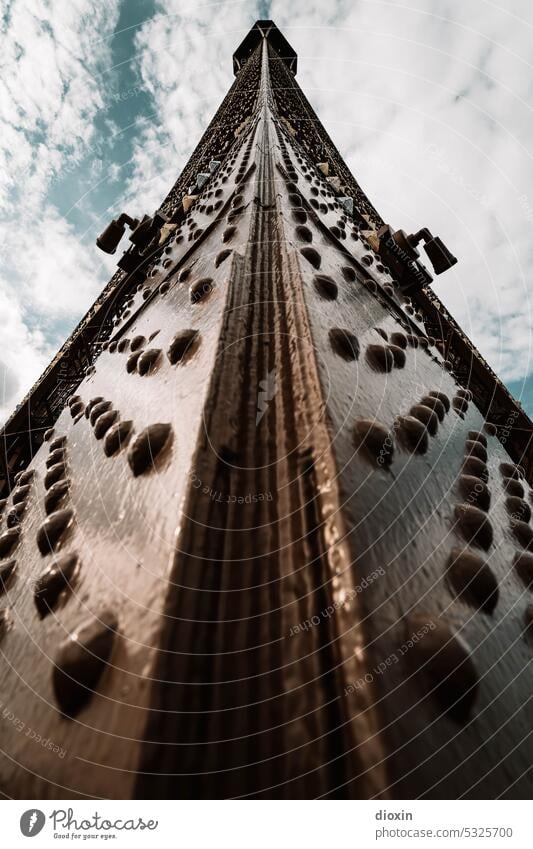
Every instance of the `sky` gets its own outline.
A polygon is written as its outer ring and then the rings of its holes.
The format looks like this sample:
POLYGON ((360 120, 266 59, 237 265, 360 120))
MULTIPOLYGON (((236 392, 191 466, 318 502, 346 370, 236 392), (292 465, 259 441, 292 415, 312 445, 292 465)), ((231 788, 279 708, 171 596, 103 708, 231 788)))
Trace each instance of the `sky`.
POLYGON ((122 210, 136 217, 154 212, 182 169, 232 81, 231 54, 257 18, 272 18, 298 53, 298 80, 357 180, 387 222, 411 232, 426 226, 442 238, 460 262, 434 283, 434 289, 497 373, 533 416, 532 296, 533 264, 533 2, 526 0, 350 0, 243 0, 205 3, 194 0, 0 0, 0 424, 29 389, 114 272, 115 260, 97 250, 94 237, 122 210))

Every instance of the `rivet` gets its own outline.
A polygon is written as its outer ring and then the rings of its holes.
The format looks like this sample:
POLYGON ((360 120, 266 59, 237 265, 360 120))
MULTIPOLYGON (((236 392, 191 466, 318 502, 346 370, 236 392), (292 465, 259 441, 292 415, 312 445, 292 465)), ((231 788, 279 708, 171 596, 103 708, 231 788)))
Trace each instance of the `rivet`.
POLYGON ((31 487, 30 483, 25 485, 19 486, 13 491, 12 500, 13 505, 17 505, 25 502, 29 494, 31 487))
POLYGON ((433 436, 437 433, 439 421, 437 414, 433 409, 421 404, 416 404, 410 410, 410 415, 423 423, 426 427, 429 433, 433 436))
POLYGON ((60 543, 65 533, 72 523, 73 517, 73 511, 65 508, 50 515, 43 523, 40 527, 37 533, 37 544, 42 556, 54 551, 60 543))
POLYGON ((92 407, 89 419, 91 425, 94 426, 95 423, 99 416, 111 409, 112 405, 111 401, 103 401, 96 404, 92 407))
POLYGON ((426 695, 436 699, 455 721, 466 721, 470 715, 477 695, 478 685, 478 676, 468 646, 459 635, 453 632, 450 626, 442 621, 433 619, 422 614, 412 614, 406 618, 405 635, 407 641, 415 635, 423 634, 406 654, 415 674, 425 685, 426 695))
POLYGON ((200 335, 198 330, 194 329, 184 329, 177 332, 167 350, 167 356, 171 364, 175 365, 179 362, 187 360, 198 348, 200 341, 200 335))
POLYGON ((127 443, 132 431, 133 427, 132 421, 124 421, 114 424, 107 432, 104 441, 104 453, 109 457, 121 450, 127 443))
POLYGON ((102 439, 112 425, 115 423, 119 416, 118 410, 110 410, 100 416, 96 421, 94 425, 94 434, 96 439, 102 439))
POLYGON ((455 411, 460 414, 464 414, 468 409, 468 402, 465 398, 455 395, 452 400, 452 405, 455 411))
POLYGON ((58 448, 53 451, 51 451, 46 459, 46 467, 49 468, 59 463, 66 463, 66 448, 67 447, 63 446, 58 448))
POLYGON ((16 561, 12 560, 0 566, 0 595, 6 593, 14 580, 17 568, 16 561))
POLYGON ((321 257, 318 251, 314 247, 306 246, 300 249, 300 253, 305 257, 314 268, 318 270, 321 264, 321 257))
POLYGON ((408 340, 405 334, 401 332, 393 332, 390 337, 390 342, 394 345, 403 349, 406 349, 408 344, 408 340))
POLYGON ((53 427, 46 430, 43 436, 43 440, 45 441, 49 441, 53 435, 54 433, 54 429, 53 427))
POLYGON ((6 517, 6 524, 7 528, 14 528, 20 524, 22 518, 26 508, 26 504, 23 502, 13 507, 8 513, 6 517))
POLYGON ((394 451, 393 439, 386 427, 375 421, 368 419, 359 419, 354 426, 354 444, 357 450, 362 452, 372 463, 379 466, 388 467, 392 462, 394 451))
POLYGON ((235 234, 237 230, 237 226, 230 226, 225 229, 225 230, 223 234, 222 239, 223 242, 227 242, 231 240, 235 234))
POLYGON ((354 268, 350 266, 344 266, 341 268, 341 272, 344 278, 348 283, 352 283, 356 282, 356 273, 354 268))
POLYGON ((7 557, 18 544, 20 536, 20 531, 15 528, 7 531, 0 535, 0 558, 7 557))
POLYGON ((305 224, 307 221, 307 215, 305 211, 301 208, 295 208, 291 210, 292 216, 294 221, 300 224, 305 224))
POLYGON ((301 242, 311 243, 313 238, 311 230, 305 225, 300 225, 295 228, 295 234, 298 240, 303 241, 301 242))
POLYGON ((467 455, 476 457, 483 462, 486 463, 488 459, 488 455, 486 449, 481 442, 472 440, 467 440, 465 444, 465 455, 467 455))
POLYGON ((128 461, 134 475, 137 476, 151 469, 154 465, 155 461, 165 448, 171 444, 173 436, 170 423, 157 423, 148 427, 139 434, 131 445, 128 451, 128 461))
POLYGON ((443 392, 435 390, 428 391, 428 395, 439 400, 443 405, 446 412, 449 412, 450 408, 450 401, 448 396, 443 392))
POLYGON ((40 576, 35 585, 34 592, 34 599, 40 618, 46 617, 57 605, 64 592, 71 588, 79 569, 79 564, 77 554, 69 553, 54 561, 40 576))
POLYGON ((510 523, 510 528, 515 537, 524 549, 532 550, 533 546, 533 530, 530 525, 523 521, 515 518, 511 518, 510 523))
POLYGON ((466 540, 488 551, 493 541, 493 531, 491 522, 483 511, 473 505, 461 504, 455 506, 455 515, 457 522, 458 529, 466 540))
POLYGON ((531 510, 526 501, 519 497, 511 496, 506 499, 505 505, 508 513, 518 518, 527 523, 531 518, 531 510))
POLYGON ((502 484, 504 491, 509 495, 521 498, 524 496, 524 490, 522 484, 517 480, 510 478, 503 478, 502 484))
POLYGON ((441 400, 433 395, 424 395, 424 397, 420 399, 419 403, 425 407, 429 407, 430 410, 434 410, 438 417, 439 421, 443 421, 446 414, 446 409, 443 404, 441 400))
POLYGON ((45 511, 47 515, 49 515, 54 512, 60 505, 68 494, 70 483, 68 479, 64 479, 57 482, 50 487, 44 499, 45 511))
POLYGON ((220 251, 217 255, 215 259, 215 267, 219 267, 230 255, 232 253, 231 249, 227 249, 220 251))
POLYGON ((473 552, 463 549, 453 549, 450 556, 448 571, 448 577, 454 590, 474 607, 489 613, 493 611, 497 603, 499 595, 498 583, 489 565, 478 555, 473 552))
POLYGON ((330 276, 318 274, 320 275, 315 275, 313 282, 316 290, 324 299, 331 300, 335 300, 338 295, 338 287, 334 280, 330 276))
POLYGON ((132 340, 130 346, 130 351, 137 351, 141 348, 146 344, 146 338, 142 335, 136 335, 132 340))
POLYGON ((81 400, 71 405, 70 406, 70 410, 72 418, 75 418, 83 414, 85 408, 83 403, 81 400))
POLYGON ((9 608, 4 608, 0 610, 0 640, 2 640, 13 626, 13 620, 12 620, 9 608))
POLYGON ((143 351, 136 351, 130 354, 126 362, 126 370, 128 373, 132 373, 136 370, 137 366, 137 362, 142 352, 143 351))
POLYGON ((153 373, 158 366, 161 356, 161 349, 155 348, 154 348, 143 351, 140 355, 137 361, 137 372, 143 376, 153 373))
POLYGON ((487 465, 476 457, 472 456, 467 456, 463 463, 462 469, 465 474, 476 476, 487 483, 489 475, 487 465))
POLYGON ((527 551, 516 552, 514 559, 514 567, 525 586, 529 588, 533 587, 533 554, 527 551))
POLYGON ((417 453, 425 453, 428 448, 428 433, 426 425, 416 418, 412 416, 399 416, 396 421, 396 425, 399 439, 403 446, 410 451, 417 453))
POLYGON ((395 367, 400 368, 404 368, 406 360, 406 355, 404 349, 399 346, 392 344, 388 345, 388 350, 392 353, 395 367))
POLYGON ((189 291, 191 303, 195 304, 207 298, 213 290, 214 286, 213 280, 210 278, 200 278, 192 284, 189 291))
POLYGON ((63 713, 69 716, 75 716, 90 699, 104 671, 111 656, 119 621, 112 610, 104 610, 98 617, 82 624, 72 636, 61 644, 56 656, 53 674, 53 686, 57 702, 63 713))
POLYGON ((488 511, 490 507, 491 495, 489 490, 485 482, 479 478, 472 475, 464 474, 459 477, 459 488, 464 498, 470 503, 475 503, 481 510, 488 511))
POLYGON ((331 347, 339 356, 348 361, 357 360, 359 355, 359 343, 355 335, 350 330, 339 328, 332 328, 329 332, 329 339, 331 347))
POLYGON ((44 480, 44 486, 46 490, 49 490, 57 481, 66 476, 67 468, 65 462, 60 462, 50 468, 46 474, 44 480))
POLYGON ((508 462, 504 462, 499 465, 500 472, 503 477, 517 479, 519 478, 519 471, 517 466, 508 462))
POLYGON ((374 370, 384 372, 390 372, 394 365, 394 358, 392 353, 389 348, 382 345, 372 345, 367 346, 365 354, 368 363, 374 370))
POLYGON ((102 396, 98 396, 91 399, 87 405, 85 409, 85 414, 86 418, 89 418, 91 412, 94 406, 104 401, 104 399, 102 396))

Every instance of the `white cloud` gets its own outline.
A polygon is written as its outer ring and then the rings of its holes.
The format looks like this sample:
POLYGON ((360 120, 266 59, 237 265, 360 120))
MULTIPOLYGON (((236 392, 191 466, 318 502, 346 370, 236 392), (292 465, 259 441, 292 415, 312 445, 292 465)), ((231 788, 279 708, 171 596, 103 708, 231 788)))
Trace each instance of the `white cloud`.
POLYGON ((0 355, 0 420, 4 419, 12 410, 25 387, 29 386, 46 365, 51 352, 47 347, 41 332, 29 329, 25 322, 19 301, 8 294, 9 289, 4 279, 0 278, 0 337, 2 341, 2 347, 0 355))
POLYGON ((0 414, 3 419, 30 386, 64 339, 56 339, 50 344, 45 341, 63 318, 74 324, 100 290, 104 278, 95 262, 93 249, 86 246, 69 220, 62 218, 48 196, 63 174, 69 173, 94 136, 94 120, 104 105, 97 73, 110 63, 109 43, 104 36, 112 31, 117 18, 119 0, 101 4, 85 0, 50 0, 14 0, 5 10, 0 26, 3 47, 0 62, 0 254, 2 262, 1 301, 2 356, 0 414), (39 323, 42 333, 30 329, 39 323))
POLYGON ((234 79, 231 57, 233 51, 259 16, 259 2, 198 3, 191 0, 170 0, 156 4, 162 12, 143 25, 137 35, 138 66, 144 88, 152 95, 154 106, 152 121, 143 128, 136 142, 132 159, 135 170, 125 190, 129 205, 136 204, 136 212, 150 212, 158 206, 176 180, 234 79))
MULTIPOLYGON (((527 0, 510 0, 503 9, 486 0, 410 0, 409 6, 384 0, 272 0, 270 14, 299 54, 298 80, 359 182, 387 221, 410 231, 426 225, 445 240, 460 262, 433 286, 497 372, 509 380, 533 371, 530 354, 533 205, 532 120, 533 71, 530 61, 533 9, 527 0)), ((13 0, 4 18, 0 82, 0 214, 3 218, 0 246, 4 278, 2 289, 13 358, 0 367, 0 382, 15 400, 26 390, 50 356, 48 337, 59 347, 58 318, 74 323, 94 297, 114 262, 92 248, 94 233, 104 222, 91 221, 90 247, 52 205, 50 191, 96 140, 94 119, 102 114, 105 73, 112 64, 108 37, 116 22, 120 0, 104 4, 83 0, 13 0), (42 336, 31 330, 38 322, 42 336)), ((156 15, 137 29, 131 67, 137 70, 139 85, 152 96, 151 115, 139 116, 129 163, 103 168, 95 155, 85 166, 83 187, 124 183, 118 205, 135 215, 153 211, 169 191, 233 80, 231 54, 261 12, 257 0, 200 3, 189 0, 156 0, 156 15)), ((106 133, 120 133, 120 127, 108 121, 106 133)))
POLYGON ((324 22, 324 2, 296 0, 288 4, 273 0, 271 14, 299 55, 298 80, 358 180, 386 221, 410 231, 426 225, 442 237, 459 260, 458 266, 435 282, 433 287, 497 372, 507 380, 533 371, 533 361, 530 354, 533 210, 533 162, 531 157, 533 70, 530 60, 533 7, 525 0, 500 8, 483 0, 467 3, 420 0, 406 5, 374 0, 338 4, 335 21, 324 22))

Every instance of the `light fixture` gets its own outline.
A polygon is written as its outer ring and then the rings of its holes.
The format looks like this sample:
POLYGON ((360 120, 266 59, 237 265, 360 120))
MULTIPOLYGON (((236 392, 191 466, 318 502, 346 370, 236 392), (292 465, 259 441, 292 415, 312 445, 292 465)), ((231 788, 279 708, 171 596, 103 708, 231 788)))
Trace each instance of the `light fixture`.
POLYGON ((434 237, 427 228, 423 228, 415 234, 408 236, 407 239, 411 246, 416 247, 424 239, 424 249, 432 265, 436 275, 438 275, 448 270, 457 263, 457 259, 449 250, 439 237, 434 237))
POLYGON ((123 213, 116 219, 112 220, 102 233, 97 237, 96 242, 97 246, 103 251, 109 254, 114 254, 120 241, 124 234, 126 224, 133 230, 138 226, 139 221, 123 213))

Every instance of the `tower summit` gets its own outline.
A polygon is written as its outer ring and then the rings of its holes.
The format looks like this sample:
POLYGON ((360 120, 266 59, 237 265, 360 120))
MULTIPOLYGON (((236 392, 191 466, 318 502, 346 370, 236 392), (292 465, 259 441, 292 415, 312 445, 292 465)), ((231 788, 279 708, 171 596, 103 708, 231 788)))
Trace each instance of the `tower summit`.
POLYGON ((233 54, 235 80, 178 180, 155 214, 136 219, 124 213, 98 236, 98 247, 117 256, 117 273, 2 431, 0 558, 1 701, 23 724, 39 731, 40 746, 12 722, 1 723, 0 787, 11 797, 197 798, 230 797, 529 797, 530 737, 524 711, 530 694, 528 625, 532 620, 531 423, 431 290, 432 274, 444 273, 457 261, 446 245, 424 227, 413 235, 387 225, 358 185, 296 82, 297 55, 272 21, 258 21, 233 54))

